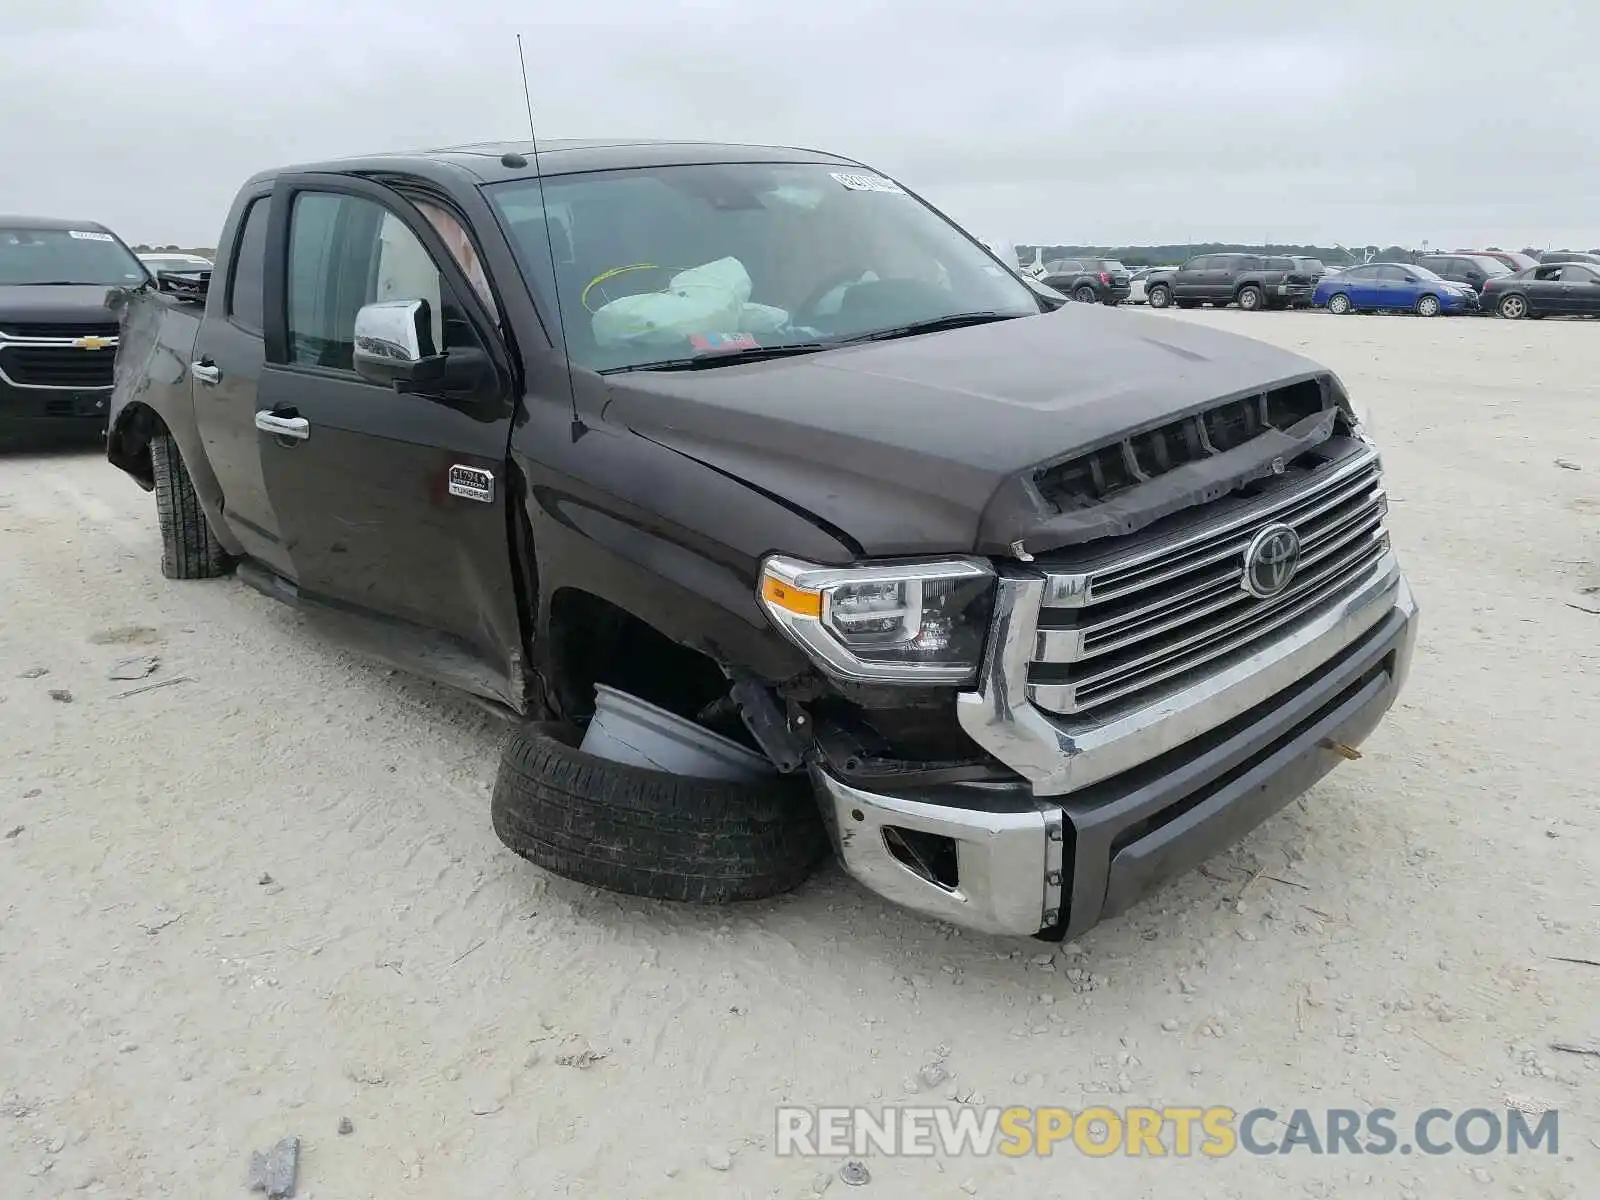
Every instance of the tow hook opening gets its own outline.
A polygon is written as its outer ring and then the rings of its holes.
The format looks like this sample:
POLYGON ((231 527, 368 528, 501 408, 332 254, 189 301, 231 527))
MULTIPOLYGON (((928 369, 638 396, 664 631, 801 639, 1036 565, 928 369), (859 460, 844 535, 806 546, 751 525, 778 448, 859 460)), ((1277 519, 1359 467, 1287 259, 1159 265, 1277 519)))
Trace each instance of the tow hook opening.
POLYGON ((885 846, 892 857, 924 880, 947 891, 953 892, 959 887, 959 866, 956 843, 953 838, 893 825, 884 825, 883 832, 885 846))

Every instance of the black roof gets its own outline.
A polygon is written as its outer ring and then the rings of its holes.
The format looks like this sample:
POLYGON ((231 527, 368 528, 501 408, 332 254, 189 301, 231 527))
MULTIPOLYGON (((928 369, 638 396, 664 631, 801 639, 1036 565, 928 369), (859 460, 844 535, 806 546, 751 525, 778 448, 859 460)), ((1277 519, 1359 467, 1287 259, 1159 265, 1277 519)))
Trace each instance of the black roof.
POLYGON ((89 232, 111 232, 108 228, 97 222, 33 216, 0 214, 0 228, 47 230, 79 230, 89 232))
POLYGON ((540 172, 550 175, 641 167, 739 162, 818 162, 860 169, 861 163, 839 156, 807 148, 691 141, 595 139, 591 140, 541 140, 535 167, 533 143, 528 140, 492 141, 409 152, 374 154, 278 168, 257 174, 253 182, 294 171, 363 172, 404 171, 433 176, 441 165, 466 174, 483 183, 535 177, 540 172), (507 155, 520 155, 527 165, 507 166, 501 159, 507 155))

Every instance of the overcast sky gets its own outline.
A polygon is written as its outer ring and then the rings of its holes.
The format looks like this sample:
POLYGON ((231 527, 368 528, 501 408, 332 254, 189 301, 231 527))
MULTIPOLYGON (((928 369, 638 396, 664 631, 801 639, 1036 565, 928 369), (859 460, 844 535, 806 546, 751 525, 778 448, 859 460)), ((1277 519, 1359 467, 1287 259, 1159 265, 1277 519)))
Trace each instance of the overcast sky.
POLYGON ((305 0, 0 0, 0 211, 99 219, 132 241, 212 245, 236 185, 257 169, 329 156, 525 135, 514 35, 523 32, 542 137, 684 137, 810 145, 861 158, 901 179, 979 235, 1022 242, 1129 244, 1211 240, 1581 247, 1600 245, 1600 76, 1590 49, 1600 43, 1600 7, 1571 0, 1217 0, 1213 3, 998 0, 806 0, 789 4, 740 0, 587 0, 510 6, 501 0, 342 0, 333 19, 305 0))

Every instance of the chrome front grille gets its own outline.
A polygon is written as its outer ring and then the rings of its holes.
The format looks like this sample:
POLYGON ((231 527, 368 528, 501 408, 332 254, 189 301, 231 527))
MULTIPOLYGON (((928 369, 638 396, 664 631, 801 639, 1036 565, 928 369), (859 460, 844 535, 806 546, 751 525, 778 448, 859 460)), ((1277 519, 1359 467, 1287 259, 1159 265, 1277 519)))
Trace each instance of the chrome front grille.
POLYGON ((1344 461, 1326 465, 1301 487, 1268 495, 1206 527, 1146 543, 1136 551, 1072 572, 1045 566, 1047 577, 1029 673, 1029 697, 1038 707, 1062 715, 1079 715, 1150 699, 1201 668, 1215 669, 1225 657, 1244 651, 1313 613, 1366 578, 1387 553, 1386 504, 1377 453, 1365 447, 1344 461), (1302 547, 1295 572, 1284 592, 1260 600, 1242 587, 1246 549, 1259 530, 1279 522, 1294 527, 1302 547))

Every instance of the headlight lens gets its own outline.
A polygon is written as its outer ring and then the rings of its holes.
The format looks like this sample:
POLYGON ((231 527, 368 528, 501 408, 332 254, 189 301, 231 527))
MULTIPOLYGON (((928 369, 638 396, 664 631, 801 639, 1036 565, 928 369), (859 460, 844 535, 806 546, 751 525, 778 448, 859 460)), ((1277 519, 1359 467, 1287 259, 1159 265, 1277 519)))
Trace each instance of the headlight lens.
POLYGON ((995 580, 992 566, 982 560, 962 559, 840 567, 822 566, 783 556, 771 556, 762 565, 759 599, 770 618, 828 674, 847 681, 962 685, 976 680, 992 610, 995 580))

